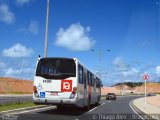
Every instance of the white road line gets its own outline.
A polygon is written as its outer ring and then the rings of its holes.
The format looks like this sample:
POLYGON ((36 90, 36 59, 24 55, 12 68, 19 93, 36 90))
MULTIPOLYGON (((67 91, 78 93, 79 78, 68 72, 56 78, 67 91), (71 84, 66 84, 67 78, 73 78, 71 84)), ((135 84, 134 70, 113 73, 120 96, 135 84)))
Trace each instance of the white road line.
MULTIPOLYGON (((19 110, 31 109, 32 108, 37 108, 37 106, 31 106, 33 107, 28 107, 16 109, 4 111, 0 112, 1 113, 11 112, 19 110)), ((40 106, 44 106, 45 107, 44 105, 40 105, 40 106)))
POLYGON ((98 107, 96 107, 94 108, 88 111, 90 112, 96 109, 98 107))
POLYGON ((10 100, 3 100, 1 101, 0 102, 12 101, 10 100))
MULTIPOLYGON (((89 112, 90 112, 96 109, 97 108, 99 107, 94 107, 94 108, 88 111, 89 112)), ((102 105, 106 104, 104 103, 100 104, 102 105)))
POLYGON ((134 112, 135 113, 143 120, 145 119, 137 113, 133 107, 132 108, 131 102, 133 102, 133 99, 129 104, 130 107, 134 112))
POLYGON ((106 104, 104 103, 100 104, 102 105, 106 104))
POLYGON ((19 114, 31 112, 35 111, 48 109, 53 108, 55 108, 55 106, 48 106, 50 107, 41 108, 37 108, 33 110, 28 110, 16 113, 17 114, 19 114))

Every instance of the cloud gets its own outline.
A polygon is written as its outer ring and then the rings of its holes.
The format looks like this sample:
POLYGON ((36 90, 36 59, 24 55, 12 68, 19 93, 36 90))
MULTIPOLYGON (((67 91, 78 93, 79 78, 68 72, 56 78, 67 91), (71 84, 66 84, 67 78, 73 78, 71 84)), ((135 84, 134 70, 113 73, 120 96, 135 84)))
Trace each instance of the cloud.
POLYGON ((58 46, 64 47, 70 50, 77 51, 84 51, 89 50, 94 46, 95 42, 95 41, 91 39, 93 38, 90 38, 88 34, 90 31, 90 27, 87 27, 85 28, 78 23, 77 24, 73 24, 69 26, 70 27, 65 30, 64 28, 60 28, 58 32, 57 31, 57 36, 55 44, 58 46))
POLYGON ((6 68, 8 69, 4 69, 4 77, 11 77, 23 79, 31 79, 33 77, 34 69, 32 68, 21 68, 17 69, 13 68, 6 68))
POLYGON ((8 76, 14 76, 28 73, 33 72, 33 70, 29 68, 25 68, 17 69, 9 68, 5 70, 5 75, 8 76))
POLYGON ((30 26, 29 24, 29 28, 28 28, 31 33, 36 34, 39 32, 39 28, 38 23, 37 21, 31 21, 30 26))
POLYGON ((7 65, 3 62, 0 62, 0 68, 5 68, 6 66, 7 65))
POLYGON ((143 76, 141 75, 141 71, 139 69, 139 64, 140 66, 139 62, 136 61, 132 62, 134 61, 128 62, 132 64, 130 64, 126 63, 122 57, 117 57, 111 62, 113 66, 107 69, 107 72, 104 73, 104 75, 102 75, 103 84, 108 85, 113 85, 117 83, 128 82, 140 82, 142 80, 143 76))
POLYGON ((37 21, 35 20, 33 21, 31 21, 29 25, 27 26, 29 27, 24 27, 17 29, 17 32, 23 32, 28 33, 29 32, 34 34, 38 34, 39 30, 39 26, 37 21))
POLYGON ((129 66, 130 65, 127 65, 121 57, 116 57, 112 62, 113 65, 115 65, 117 70, 119 71, 123 71, 128 70, 129 66))
POLYGON ((138 70, 134 68, 130 69, 132 70, 124 71, 123 74, 125 77, 129 76, 133 76, 132 77, 136 75, 138 72, 138 70))
POLYGON ((0 61, 0 76, 5 77, 11 77, 21 79, 28 79, 32 80, 34 78, 34 74, 35 70, 36 61, 34 61, 34 60, 30 58, 14 59, 7 58, 5 57, 6 58, 3 57, 0 61))
POLYGON ((112 64, 119 66, 120 65, 124 64, 124 62, 122 58, 121 57, 117 57, 113 60, 112 64))
POLYGON ((157 66, 156 69, 156 73, 159 74, 160 74, 160 66, 157 66))
POLYGON ((32 1, 33 0, 16 0, 16 2, 17 4, 22 6, 23 5, 28 3, 32 1))
POLYGON ((103 84, 109 86, 113 85, 117 83, 128 82, 144 82, 143 77, 144 74, 148 74, 150 76, 149 79, 150 82, 156 82, 160 80, 160 65, 156 65, 151 63, 143 63, 136 61, 138 60, 134 61, 128 62, 132 64, 130 64, 126 63, 122 57, 117 57, 111 62, 113 66, 108 67, 106 71, 104 72, 103 72, 104 70, 100 73, 104 73, 100 76, 102 76, 102 80, 103 84))
POLYGON ((16 18, 15 19, 15 14, 10 11, 8 6, 5 4, 1 4, 0 7, 0 21, 4 22, 8 24, 11 24, 15 22, 16 18))
POLYGON ((3 53, 3 56, 15 58, 19 58, 26 57, 30 56, 33 52, 33 50, 29 48, 27 48, 24 46, 18 43, 16 44, 10 48, 6 49, 4 49, 2 55, 3 53))

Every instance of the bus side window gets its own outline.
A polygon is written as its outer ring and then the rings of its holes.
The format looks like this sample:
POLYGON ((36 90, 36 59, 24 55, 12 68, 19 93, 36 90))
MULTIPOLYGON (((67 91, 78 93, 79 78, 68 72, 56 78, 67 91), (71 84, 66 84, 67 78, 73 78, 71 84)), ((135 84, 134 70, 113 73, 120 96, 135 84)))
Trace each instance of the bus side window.
POLYGON ((83 67, 79 65, 78 68, 79 81, 80 84, 83 84, 83 67))
POLYGON ((96 86, 98 89, 99 85, 99 79, 97 77, 96 82, 96 86))
POLYGON ((95 82, 94 78, 94 75, 92 75, 92 81, 91 85, 94 86, 94 80, 95 82))
POLYGON ((92 85, 92 74, 90 72, 90 85, 92 85))
POLYGON ((84 87, 86 90, 87 84, 87 72, 86 74, 83 70, 83 79, 84 87))
POLYGON ((88 70, 87 73, 88 84, 88 86, 90 81, 88 80, 90 80, 90 76, 88 70))
POLYGON ((91 85, 91 74, 92 73, 88 72, 88 85, 91 85))
POLYGON ((90 87, 92 84, 92 74, 90 72, 90 87))

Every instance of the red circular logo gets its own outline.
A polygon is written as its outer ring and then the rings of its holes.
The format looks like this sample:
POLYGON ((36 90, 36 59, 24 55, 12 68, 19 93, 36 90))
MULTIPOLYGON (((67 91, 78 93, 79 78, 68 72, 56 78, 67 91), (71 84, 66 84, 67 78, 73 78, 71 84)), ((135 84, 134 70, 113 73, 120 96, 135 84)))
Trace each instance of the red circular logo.
POLYGON ((147 74, 146 73, 143 77, 144 80, 148 80, 149 79, 149 75, 147 74))

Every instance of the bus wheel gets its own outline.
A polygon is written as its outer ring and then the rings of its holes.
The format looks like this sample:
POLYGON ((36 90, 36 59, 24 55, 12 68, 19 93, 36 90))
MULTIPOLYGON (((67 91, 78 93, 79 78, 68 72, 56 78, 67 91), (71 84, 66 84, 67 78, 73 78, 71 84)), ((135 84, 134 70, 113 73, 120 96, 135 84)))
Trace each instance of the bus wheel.
POLYGON ((57 105, 57 110, 61 110, 65 108, 61 105, 57 105))

